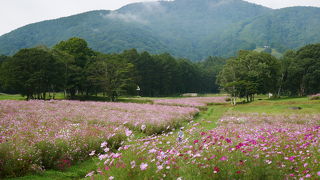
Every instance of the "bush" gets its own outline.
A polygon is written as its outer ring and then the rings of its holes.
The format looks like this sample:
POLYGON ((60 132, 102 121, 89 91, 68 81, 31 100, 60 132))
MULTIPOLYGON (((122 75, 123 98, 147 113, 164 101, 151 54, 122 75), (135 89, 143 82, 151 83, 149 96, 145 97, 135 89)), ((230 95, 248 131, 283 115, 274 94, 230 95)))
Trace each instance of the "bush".
POLYGON ((103 149, 100 146, 102 142, 106 141, 108 143, 108 147, 112 150, 116 150, 121 146, 121 142, 125 140, 126 136, 123 134, 117 134, 112 137, 108 139, 95 137, 75 137, 71 140, 56 139, 55 141, 42 141, 35 144, 31 146, 20 142, 19 146, 12 143, 0 143, 0 177, 13 177, 22 176, 28 173, 43 171, 43 170, 48 169, 64 170, 74 164, 89 159, 89 153, 94 150, 99 153, 103 153, 103 149))
POLYGON ((308 96, 310 97, 308 98, 311 100, 320 100, 320 93, 317 94, 308 96))

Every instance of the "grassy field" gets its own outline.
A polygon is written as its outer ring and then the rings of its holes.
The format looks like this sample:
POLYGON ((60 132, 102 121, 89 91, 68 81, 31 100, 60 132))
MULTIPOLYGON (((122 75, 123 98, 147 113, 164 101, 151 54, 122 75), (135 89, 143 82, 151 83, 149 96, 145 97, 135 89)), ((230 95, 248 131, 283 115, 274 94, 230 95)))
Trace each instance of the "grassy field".
POLYGON ((303 114, 316 113, 320 113, 320 101, 318 100, 310 100, 306 97, 301 97, 303 98, 294 98, 274 99, 270 99, 258 100, 254 102, 247 104, 239 105, 232 108, 230 110, 238 112, 249 113, 258 113, 279 114, 303 114), (299 107, 303 108, 299 110, 295 110, 291 108, 293 107, 299 107))
POLYGON ((25 98, 20 95, 16 94, 6 94, 0 93, 0 100, 24 100, 25 98))
MULTIPOLYGON (((24 97, 19 94, 10 94, 0 93, 0 100, 26 100, 26 97, 24 97)), ((60 99, 64 99, 64 97, 63 93, 56 93, 55 95, 55 99, 59 100, 60 99)))
MULTIPOLYGON (((309 133, 313 135, 315 141, 320 142, 317 135, 318 129, 311 129, 320 125, 320 100, 309 100, 305 97, 301 98, 266 99, 265 97, 258 97, 262 99, 248 104, 240 104, 236 106, 232 106, 228 104, 212 105, 198 114, 192 122, 184 122, 183 126, 184 138, 186 141, 181 144, 177 143, 177 135, 179 130, 173 128, 171 132, 156 136, 150 137, 144 134, 137 133, 125 144, 131 147, 127 150, 116 151, 121 154, 120 159, 115 158, 113 163, 105 165, 105 158, 101 161, 97 157, 82 163, 73 166, 63 171, 58 171, 50 170, 35 174, 25 176, 17 179, 82 179, 87 173, 96 179, 107 179, 112 176, 116 179, 124 179, 129 176, 133 179, 158 179, 162 178, 175 179, 179 178, 184 179, 226 179, 226 177, 236 179, 274 179, 297 178, 311 178, 315 179, 319 178, 320 170, 315 162, 320 162, 320 156, 319 152, 315 152, 314 146, 309 146, 299 151, 304 153, 312 151, 313 154, 306 153, 305 156, 297 155, 290 148, 286 150, 282 147, 294 147, 294 142, 289 141, 290 137, 285 131, 278 129, 282 126, 291 133, 307 133, 300 130, 302 124, 309 133), (268 146, 256 139, 258 145, 262 144, 261 148, 255 144, 239 147, 240 143, 245 142, 241 139, 234 137, 234 133, 255 136, 266 136, 260 127, 266 128, 265 121, 261 122, 256 122, 255 118, 267 118, 272 119, 267 124, 270 129, 266 132, 272 131, 274 137, 269 137, 276 139, 271 139, 268 146), (284 117, 291 116, 295 116, 299 118, 309 117, 311 114, 314 119, 310 120, 311 125, 299 121, 299 129, 297 125, 298 119, 294 119, 288 123, 282 121, 284 117), (220 119, 225 118, 239 118, 248 117, 247 121, 234 124, 234 122, 221 123, 220 119), (217 144, 222 143, 213 149, 203 150, 203 147, 212 146, 211 140, 206 140, 206 136, 216 137, 220 140, 213 141, 217 144), (283 154, 273 154, 273 147, 279 147, 277 151, 283 154), (163 161, 159 159, 159 152, 165 152, 163 161), (295 160, 295 158, 304 158, 306 157, 312 160, 295 160), (182 147, 191 147, 191 154, 186 157, 190 150, 182 147), (291 109, 291 107, 300 107, 303 109, 297 110, 291 109), (229 151, 234 147, 242 151, 229 151), (169 154, 173 150, 179 152, 178 154, 169 154), (291 170, 285 167, 295 167, 295 170, 291 170), (283 138, 276 141, 278 136, 283 138), (253 157, 261 156, 257 159, 253 157)), ((151 98, 139 99, 141 98, 125 98, 124 102, 149 103, 151 98)), ((296 138, 300 137, 298 134, 296 138)))

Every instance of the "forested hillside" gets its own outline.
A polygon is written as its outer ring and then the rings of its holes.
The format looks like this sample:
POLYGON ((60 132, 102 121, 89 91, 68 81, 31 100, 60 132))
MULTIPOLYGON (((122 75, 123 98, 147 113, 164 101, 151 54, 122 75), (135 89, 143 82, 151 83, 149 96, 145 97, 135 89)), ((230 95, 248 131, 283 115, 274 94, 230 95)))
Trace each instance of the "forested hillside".
POLYGON ((176 57, 181 57, 196 60, 204 59, 209 56, 221 56, 225 57, 234 56, 238 50, 243 49, 251 50, 261 47, 270 46, 282 53, 288 49, 294 49, 309 43, 315 43, 320 41, 320 34, 317 30, 320 26, 320 8, 306 7, 297 7, 274 10, 240 0, 178 0, 174 1, 147 2, 130 4, 114 11, 101 10, 84 13, 68 17, 31 24, 13 31, 0 37, 0 54, 12 55, 22 48, 29 48, 40 45, 51 47, 61 41, 74 37, 79 37, 87 40, 93 50, 108 53, 118 53, 127 49, 136 48, 139 52, 146 51, 155 54, 167 52, 176 57))

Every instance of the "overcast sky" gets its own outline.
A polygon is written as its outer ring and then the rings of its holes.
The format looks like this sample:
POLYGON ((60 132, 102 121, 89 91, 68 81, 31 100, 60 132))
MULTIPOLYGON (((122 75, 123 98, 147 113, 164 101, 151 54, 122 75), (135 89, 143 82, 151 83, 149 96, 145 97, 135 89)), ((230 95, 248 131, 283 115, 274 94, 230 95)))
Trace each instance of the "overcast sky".
MULTIPOLYGON (((94 10, 102 9, 111 10, 117 9, 129 3, 137 2, 142 1, 154 1, 152 0, 0 0, 0 35, 7 33, 17 28, 28 24, 45 20, 57 18, 71 15, 87 11, 94 10)), ((247 1, 273 8, 279 8, 293 6, 315 6, 320 7, 320 0, 247 0, 247 1)))

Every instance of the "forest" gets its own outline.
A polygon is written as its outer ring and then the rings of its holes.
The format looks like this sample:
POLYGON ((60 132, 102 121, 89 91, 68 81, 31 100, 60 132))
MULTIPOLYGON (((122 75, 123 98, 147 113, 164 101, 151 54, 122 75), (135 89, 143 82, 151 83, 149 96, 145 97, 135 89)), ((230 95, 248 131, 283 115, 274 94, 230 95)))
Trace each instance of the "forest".
POLYGON ((303 47, 296 51, 292 50, 287 51, 282 58, 278 59, 265 52, 245 51, 246 50, 239 51, 238 56, 229 59, 223 69, 219 74, 217 78, 217 83, 227 92, 233 97, 234 103, 237 97, 242 98, 246 98, 247 102, 254 100, 254 94, 264 94, 271 93, 273 97, 288 96, 304 96, 314 94, 320 92, 320 85, 319 81, 320 75, 320 44, 311 44, 303 47))
POLYGON ((2 92, 11 93, 18 93, 24 96, 28 99, 43 99, 54 98, 55 92, 64 92, 65 96, 72 99, 76 96, 93 96, 101 93, 105 96, 109 97, 111 101, 115 101, 119 95, 161 96, 165 96, 179 94, 189 92, 196 92, 203 93, 220 91, 215 83, 217 74, 222 68, 225 63, 225 59, 216 57, 210 57, 203 61, 195 63, 185 59, 177 59, 167 53, 155 55, 152 55, 147 52, 138 53, 136 49, 127 50, 118 54, 105 54, 96 52, 89 48, 87 43, 84 39, 76 38, 72 38, 66 41, 62 41, 50 49, 44 46, 40 46, 35 48, 22 49, 11 57, 7 56, 1 56, 0 80, 1 84, 0 87, 2 92))
POLYGON ((282 58, 278 59, 266 52, 260 52, 244 50, 239 51, 237 56, 227 59, 216 57, 211 57, 199 62, 193 62, 189 60, 176 58, 167 53, 153 55, 146 52, 139 52, 134 49, 127 50, 117 54, 107 54, 96 52, 89 48, 88 43, 83 39, 74 37, 66 41, 61 41, 50 49, 44 46, 26 49, 22 49, 12 56, 0 56, 0 91, 8 93, 18 93, 29 99, 54 99, 55 92, 64 92, 65 97, 72 99, 76 96, 96 96, 101 93, 112 101, 116 101, 118 96, 122 95, 155 97, 177 95, 184 93, 215 93, 222 91, 229 93, 234 98, 244 98, 248 101, 254 101, 254 94, 261 94, 272 93, 273 97, 286 96, 303 96, 320 92, 320 44, 308 45, 297 50, 287 51, 282 58))

